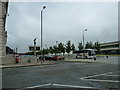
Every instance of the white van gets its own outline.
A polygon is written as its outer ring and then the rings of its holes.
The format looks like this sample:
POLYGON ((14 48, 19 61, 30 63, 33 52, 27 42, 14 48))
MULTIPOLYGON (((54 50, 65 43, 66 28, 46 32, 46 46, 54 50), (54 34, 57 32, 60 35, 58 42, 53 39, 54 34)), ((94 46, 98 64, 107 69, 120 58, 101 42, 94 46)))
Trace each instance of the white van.
POLYGON ((92 49, 86 49, 82 50, 72 52, 75 54, 76 54, 76 58, 81 58, 88 59, 92 59, 96 60, 96 55, 94 50, 92 49))

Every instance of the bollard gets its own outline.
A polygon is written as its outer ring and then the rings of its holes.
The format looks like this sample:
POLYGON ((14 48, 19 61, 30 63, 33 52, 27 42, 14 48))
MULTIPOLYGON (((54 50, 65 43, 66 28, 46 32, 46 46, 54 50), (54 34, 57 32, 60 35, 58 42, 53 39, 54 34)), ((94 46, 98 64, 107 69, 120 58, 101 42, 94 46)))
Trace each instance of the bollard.
POLYGON ((17 64, 18 63, 20 62, 19 57, 20 56, 16 56, 15 60, 17 64))
POLYGON ((105 57, 108 58, 108 56, 105 57))
POLYGON ((29 58, 28 61, 28 63, 31 63, 31 58, 29 58))

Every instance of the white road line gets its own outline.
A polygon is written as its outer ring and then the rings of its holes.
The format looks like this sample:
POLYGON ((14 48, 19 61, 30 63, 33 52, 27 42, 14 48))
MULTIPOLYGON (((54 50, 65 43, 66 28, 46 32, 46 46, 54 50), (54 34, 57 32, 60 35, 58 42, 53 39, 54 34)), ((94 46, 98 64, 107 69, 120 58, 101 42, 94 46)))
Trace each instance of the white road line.
POLYGON ((66 87, 79 88, 92 88, 92 89, 96 87, 92 87, 82 86, 71 85, 67 85, 57 84, 53 84, 53 86, 59 86, 66 87))
POLYGON ((43 84, 45 85, 40 85, 29 87, 24 87, 27 88, 37 88, 38 87, 49 86, 53 84, 43 84))
POLYGON ((119 76, 117 75, 107 75, 112 73, 114 72, 107 72, 109 73, 99 74, 91 76, 83 77, 79 79, 92 81, 101 82, 115 82, 113 83, 117 82, 116 83, 120 82, 120 81, 110 80, 106 80, 94 79, 88 79, 90 78, 98 76, 119 76))
POLYGON ((107 72, 109 73, 100 74, 89 76, 80 78, 80 79, 84 79, 93 77, 105 75, 112 73, 113 72, 107 72))
POLYGON ((83 77, 79 79, 92 81, 103 82, 115 82, 113 83, 117 82, 116 83, 120 82, 120 81, 110 80, 106 80, 94 79, 88 79, 90 78, 98 76, 119 76, 117 75, 107 75, 112 73, 114 72, 107 72, 109 73, 99 74, 91 76, 83 77))
POLYGON ((116 83, 120 82, 120 81, 110 80, 105 80, 93 79, 83 79, 86 80, 92 81, 103 82, 112 82, 116 83))
POLYGON ((109 76, 116 77, 120 76, 120 75, 103 75, 105 76, 109 76))

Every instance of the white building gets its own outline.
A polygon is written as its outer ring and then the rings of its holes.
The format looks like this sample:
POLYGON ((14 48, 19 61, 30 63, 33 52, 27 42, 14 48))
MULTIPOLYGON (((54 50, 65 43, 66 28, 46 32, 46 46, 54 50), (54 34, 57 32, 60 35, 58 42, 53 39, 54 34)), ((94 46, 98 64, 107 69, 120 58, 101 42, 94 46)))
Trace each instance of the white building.
POLYGON ((5 56, 6 54, 6 50, 7 36, 7 31, 5 29, 6 20, 8 8, 8 0, 0 0, 0 61, 1 59, 1 58, 5 56))

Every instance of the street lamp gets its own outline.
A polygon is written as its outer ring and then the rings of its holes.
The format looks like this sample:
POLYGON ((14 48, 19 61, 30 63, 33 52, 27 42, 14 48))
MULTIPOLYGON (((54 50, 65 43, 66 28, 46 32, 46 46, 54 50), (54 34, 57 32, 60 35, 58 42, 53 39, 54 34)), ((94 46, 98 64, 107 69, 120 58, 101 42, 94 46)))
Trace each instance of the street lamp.
POLYGON ((43 17, 42 19, 43 15, 43 10, 47 7, 45 6, 44 5, 41 11, 41 65, 42 63, 42 45, 43 41, 42 34, 43 33, 42 30, 43 28, 42 23, 43 19, 42 21, 43 17))
MULTIPOLYGON (((84 32, 88 30, 86 29, 84 30, 83 31, 83 50, 85 50, 84 42, 84 32)), ((85 57, 85 51, 84 52, 84 59, 85 57)))
POLYGON ((57 53, 58 51, 58 41, 56 41, 56 54, 59 54, 57 53))
POLYGON ((56 47, 58 43, 58 42, 57 40, 56 43, 56 47))
POLYGON ((88 30, 86 29, 84 30, 83 31, 83 49, 85 49, 84 44, 84 32, 88 30))
POLYGON ((33 40, 34 44, 34 56, 36 56, 36 39, 38 38, 36 38, 33 40))
POLYGON ((45 45, 45 49, 47 49, 47 45, 45 45))

